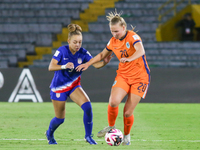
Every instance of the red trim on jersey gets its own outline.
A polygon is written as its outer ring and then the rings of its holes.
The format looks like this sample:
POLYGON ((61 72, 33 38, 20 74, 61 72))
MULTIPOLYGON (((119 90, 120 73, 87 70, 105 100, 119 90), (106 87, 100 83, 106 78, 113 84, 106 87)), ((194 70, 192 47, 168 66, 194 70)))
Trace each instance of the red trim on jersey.
POLYGON ((82 85, 80 83, 81 78, 79 77, 78 76, 77 80, 74 81, 71 85, 66 87, 67 88, 61 89, 63 90, 53 91, 56 93, 63 93, 68 91, 71 90, 78 85, 82 85))

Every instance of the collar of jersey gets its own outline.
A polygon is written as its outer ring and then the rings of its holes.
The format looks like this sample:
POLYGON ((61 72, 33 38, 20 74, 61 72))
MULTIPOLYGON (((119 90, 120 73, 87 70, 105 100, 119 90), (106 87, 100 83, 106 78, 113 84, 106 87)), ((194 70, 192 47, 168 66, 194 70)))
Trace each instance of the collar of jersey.
POLYGON ((118 40, 122 41, 127 35, 128 31, 127 30, 125 36, 121 39, 118 40))

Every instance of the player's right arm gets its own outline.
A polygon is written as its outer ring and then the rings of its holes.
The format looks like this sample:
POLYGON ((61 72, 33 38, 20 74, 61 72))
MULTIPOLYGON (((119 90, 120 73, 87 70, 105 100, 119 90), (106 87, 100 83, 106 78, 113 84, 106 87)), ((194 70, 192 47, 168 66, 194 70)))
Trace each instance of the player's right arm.
POLYGON ((86 63, 80 65, 76 67, 76 71, 81 71, 82 70, 83 71, 87 69, 90 65, 94 65, 93 64, 98 62, 102 60, 112 53, 112 51, 108 51, 105 47, 104 50, 95 56, 94 58, 90 59, 91 60, 86 63))
POLYGON ((110 61, 114 55, 111 54, 113 53, 110 54, 103 59, 103 61, 95 62, 97 63, 92 64, 94 67, 98 69, 103 67, 110 62, 110 61))
POLYGON ((57 60, 53 58, 52 59, 49 65, 48 70, 51 71, 55 71, 70 68, 68 69, 73 69, 74 68, 74 64, 70 62, 66 63, 68 64, 62 65, 58 65, 58 60, 57 60))

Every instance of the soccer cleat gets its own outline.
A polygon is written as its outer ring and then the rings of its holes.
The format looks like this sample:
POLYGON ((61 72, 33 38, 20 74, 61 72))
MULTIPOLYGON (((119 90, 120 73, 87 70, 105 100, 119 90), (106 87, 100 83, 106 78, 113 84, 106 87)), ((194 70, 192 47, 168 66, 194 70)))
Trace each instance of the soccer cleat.
POLYGON ((106 127, 102 130, 97 133, 97 137, 102 138, 100 137, 104 137, 107 132, 112 129, 115 129, 115 126, 111 126, 113 127, 109 126, 107 127, 106 127))
POLYGON ((48 136, 47 131, 45 133, 48 143, 49 144, 57 144, 56 139, 55 141, 54 137, 52 137, 48 136))
POLYGON ((126 135, 125 134, 122 142, 122 145, 131 145, 130 140, 130 134, 126 135))
POLYGON ((85 136, 85 141, 92 145, 97 145, 97 143, 92 137, 94 136, 91 135, 86 137, 85 136))

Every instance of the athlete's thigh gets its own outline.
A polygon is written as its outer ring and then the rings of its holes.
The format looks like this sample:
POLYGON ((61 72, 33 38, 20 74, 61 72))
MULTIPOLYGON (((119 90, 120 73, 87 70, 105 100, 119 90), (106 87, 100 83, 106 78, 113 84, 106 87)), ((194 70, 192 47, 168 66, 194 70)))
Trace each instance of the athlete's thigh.
POLYGON ((124 116, 127 117, 131 116, 133 114, 134 110, 139 102, 140 102, 141 98, 140 96, 132 93, 130 93, 129 92, 128 97, 125 103, 124 110, 124 116))
POLYGON ((112 107, 116 107, 120 104, 123 99, 127 94, 127 92, 123 89, 119 87, 113 87, 111 90, 111 92, 109 100, 109 105, 112 107))
POLYGON ((116 76, 114 83, 112 87, 110 96, 109 101, 110 106, 113 107, 117 107, 121 102, 125 96, 126 96, 130 89, 130 86, 127 84, 125 79, 120 76, 116 76))
POLYGON ((70 97, 72 100, 73 101, 81 107, 83 103, 84 104, 86 102, 90 101, 88 96, 85 92, 81 87, 77 87, 70 95, 70 97))
POLYGON ((125 91, 127 93, 128 93, 130 89, 130 85, 128 84, 126 79, 118 75, 117 75, 114 82, 112 86, 112 88, 119 87, 125 91))
POLYGON ((57 118, 62 118, 60 119, 65 118, 65 101, 61 101, 53 100, 52 101, 54 107, 55 115, 57 118))

